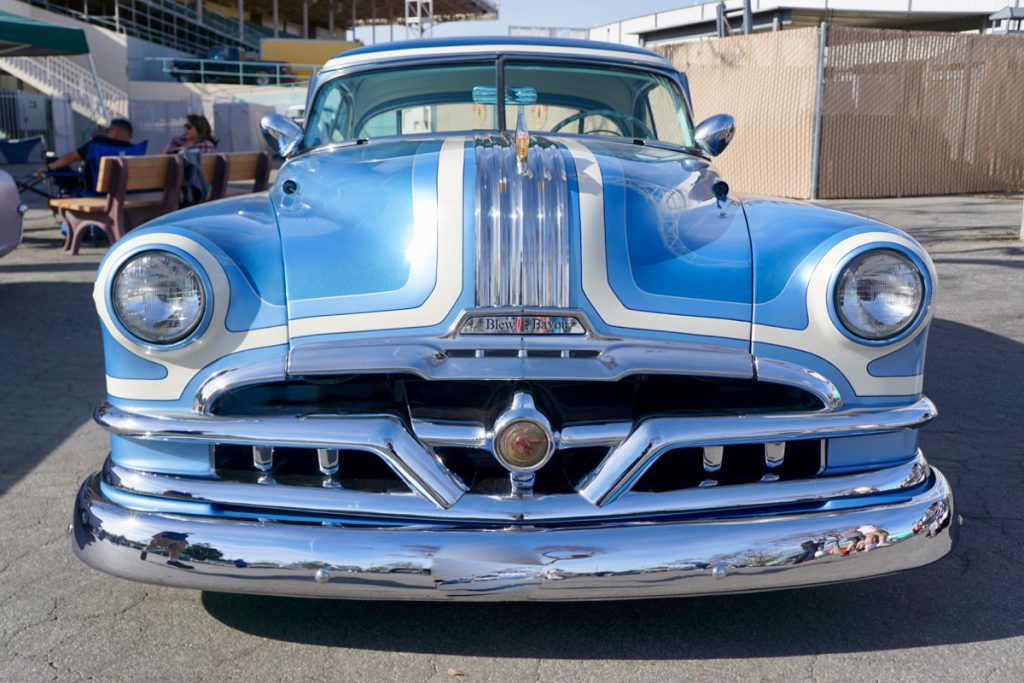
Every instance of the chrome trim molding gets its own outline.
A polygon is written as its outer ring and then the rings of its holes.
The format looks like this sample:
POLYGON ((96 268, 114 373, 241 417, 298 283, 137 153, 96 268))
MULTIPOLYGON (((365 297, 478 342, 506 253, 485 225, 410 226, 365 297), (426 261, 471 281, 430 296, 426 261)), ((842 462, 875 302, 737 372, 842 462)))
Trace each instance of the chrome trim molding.
POLYGON ((193 411, 200 414, 209 415, 217 401, 228 392, 247 386, 286 380, 286 358, 283 353, 280 357, 261 360, 227 368, 215 373, 201 385, 193 400, 193 411))
POLYGON ((542 145, 534 141, 533 150, 522 163, 517 160, 514 144, 507 134, 477 137, 475 149, 477 175, 476 198, 476 280, 476 304, 481 307, 531 306, 563 308, 569 306, 569 263, 568 190, 566 170, 561 149, 546 143, 542 145))
MULTIPOLYGON (((471 421, 454 421, 444 422, 414 419, 411 422, 413 432, 420 441, 429 446, 436 447, 460 447, 493 450, 494 430, 489 430, 483 423, 471 421)), ((615 446, 628 437, 632 429, 632 422, 606 422, 608 423, 570 425, 553 434, 553 438, 556 450, 575 448, 601 446, 615 446)))
POLYGON ((841 407, 843 403, 839 390, 830 380, 815 371, 788 362, 758 357, 754 357, 754 371, 756 379, 791 386, 812 392, 822 400, 828 410, 835 410, 841 407))
MULTIPOLYGON (((614 381, 636 374, 669 374, 742 379, 754 379, 751 355, 744 349, 673 343, 648 340, 627 342, 595 339, 592 335, 539 335, 529 336, 477 335, 457 336, 461 321, 486 311, 471 309, 454 326, 451 339, 416 337, 393 340, 334 342, 296 342, 288 355, 288 375, 294 377, 326 375, 393 373, 408 373, 427 379, 478 379, 485 377, 490 380, 549 379, 614 381), (525 351, 522 357, 488 357, 487 350, 507 350, 511 348, 525 351), (531 354, 535 351, 570 351, 566 356, 531 354)), ((819 396, 820 386, 812 384, 803 388, 819 396)), ((576 310, 560 312, 584 320, 576 310)), ((530 309, 528 313, 540 315, 544 312, 530 309)), ((524 309, 499 309, 521 313, 524 309)))
POLYGON ((734 417, 654 418, 641 422, 627 439, 610 452, 579 489, 580 495, 598 507, 614 502, 628 491, 661 454, 672 448, 682 447, 717 446, 740 443, 835 437, 876 433, 918 427, 931 420, 936 414, 935 405, 928 399, 923 397, 914 403, 904 406, 884 408, 862 408, 831 412, 796 413, 734 417))
POLYGON ((341 527, 312 524, 286 524, 164 514, 123 508, 102 495, 96 475, 84 481, 73 513, 72 544, 77 557, 94 568, 130 580, 204 590, 297 596, 370 599, 581 600, 660 597, 784 589, 878 576, 931 563, 951 551, 958 529, 951 491, 941 472, 934 471, 929 486, 905 501, 842 511, 653 523, 613 523, 567 528, 518 527, 504 530, 489 529, 341 527), (873 529, 871 542, 847 540, 839 529, 873 529), (210 552, 190 556, 190 546, 218 551, 214 560, 210 552))
MULTIPOLYGON (((416 493, 438 506, 445 508, 453 506, 466 490, 465 485, 407 431, 399 419, 391 416, 345 417, 292 417, 270 416, 255 418, 227 418, 190 416, 158 417, 128 412, 103 402, 96 409, 94 419, 103 427, 120 436, 149 440, 179 442, 204 442, 264 447, 293 447, 360 450, 375 453, 416 493)), ((254 457, 265 463, 267 456, 254 452, 254 457)), ((271 453, 267 469, 273 464, 271 453)))
POLYGON ((862 473, 807 479, 745 484, 658 493, 630 492, 608 508, 596 508, 575 494, 549 495, 519 500, 467 493, 451 508, 441 509, 415 494, 405 493, 382 494, 340 489, 332 490, 282 485, 273 482, 254 484, 154 474, 115 465, 108 458, 102 476, 108 484, 127 492, 166 499, 213 503, 262 510, 285 510, 348 515, 354 518, 419 520, 425 522, 489 522, 494 524, 560 522, 645 517, 786 505, 815 504, 913 488, 926 481, 931 470, 920 451, 913 459, 903 464, 862 473))

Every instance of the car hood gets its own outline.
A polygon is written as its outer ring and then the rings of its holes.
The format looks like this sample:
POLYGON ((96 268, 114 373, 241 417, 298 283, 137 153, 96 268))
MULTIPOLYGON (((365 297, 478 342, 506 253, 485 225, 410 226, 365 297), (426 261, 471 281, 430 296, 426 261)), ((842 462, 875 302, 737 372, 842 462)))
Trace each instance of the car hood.
POLYGON ((594 332, 609 336, 670 337, 677 341, 749 348, 752 292, 750 239, 740 204, 730 199, 717 199, 712 187, 719 178, 706 160, 678 151, 588 136, 533 137, 526 160, 517 160, 514 141, 508 136, 483 135, 424 139, 391 139, 318 150, 299 156, 283 166, 271 194, 280 227, 286 278, 290 338, 293 345, 338 336, 445 335, 468 309, 495 307, 577 310, 594 332))

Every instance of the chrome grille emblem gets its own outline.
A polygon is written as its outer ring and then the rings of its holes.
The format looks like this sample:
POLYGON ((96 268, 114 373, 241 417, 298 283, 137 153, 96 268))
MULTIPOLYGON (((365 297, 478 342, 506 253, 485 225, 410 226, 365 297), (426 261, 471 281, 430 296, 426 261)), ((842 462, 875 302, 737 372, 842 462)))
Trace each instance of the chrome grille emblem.
POLYGON ((588 331, 577 317, 511 313, 496 315, 476 315, 468 317, 459 329, 459 334, 465 335, 484 334, 507 335, 584 335, 588 331))

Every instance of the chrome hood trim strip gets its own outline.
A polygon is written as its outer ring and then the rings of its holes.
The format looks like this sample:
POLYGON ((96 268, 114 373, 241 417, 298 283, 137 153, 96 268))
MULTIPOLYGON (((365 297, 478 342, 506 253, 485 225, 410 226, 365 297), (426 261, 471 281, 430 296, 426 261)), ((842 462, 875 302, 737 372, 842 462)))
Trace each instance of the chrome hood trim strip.
POLYGON ((562 150, 544 140, 533 139, 522 173, 518 171, 515 150, 508 135, 477 137, 475 144, 476 166, 476 225, 477 243, 476 266, 476 302, 479 307, 528 306, 563 308, 569 306, 569 267, 568 184, 562 150))

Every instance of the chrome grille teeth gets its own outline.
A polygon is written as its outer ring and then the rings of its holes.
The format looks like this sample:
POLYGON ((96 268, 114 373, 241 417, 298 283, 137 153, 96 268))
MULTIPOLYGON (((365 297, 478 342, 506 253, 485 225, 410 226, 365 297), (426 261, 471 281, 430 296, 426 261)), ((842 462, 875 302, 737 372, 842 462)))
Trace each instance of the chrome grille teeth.
MULTIPOLYGON (((724 450, 723 446, 708 446, 703 448, 703 467, 705 472, 712 473, 718 472, 721 468, 724 450)), ((711 487, 717 485, 717 480, 713 478, 707 478, 700 482, 699 486, 703 488, 711 487)))
POLYGON ((769 442, 764 444, 765 452, 765 465, 769 471, 765 473, 761 479, 762 482, 771 482, 779 480, 779 475, 774 470, 783 464, 785 456, 785 450, 786 446, 785 442, 769 442))
POLYGON ((253 446, 252 450, 253 462, 254 467, 264 473, 270 472, 273 468, 274 460, 274 451, 273 447, 267 446, 253 446))
POLYGON ((334 478, 339 470, 339 450, 335 449, 317 449, 318 463, 319 470, 324 476, 323 486, 329 488, 338 488, 341 484, 334 478))
POLYGON ((773 469, 782 465, 784 461, 786 444, 783 442, 769 442, 765 444, 765 463, 768 468, 773 469))
POLYGON ((321 473, 328 477, 332 476, 338 472, 339 466, 339 451, 336 449, 317 449, 318 461, 318 466, 321 473))
POLYGON ((274 479, 271 472, 274 465, 274 448, 270 446, 253 446, 252 450, 253 462, 254 467, 262 473, 258 481, 263 484, 273 483, 274 479))

